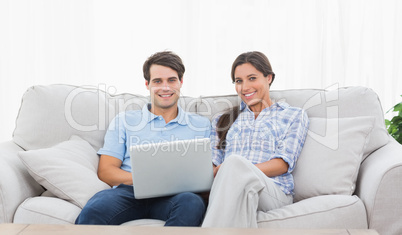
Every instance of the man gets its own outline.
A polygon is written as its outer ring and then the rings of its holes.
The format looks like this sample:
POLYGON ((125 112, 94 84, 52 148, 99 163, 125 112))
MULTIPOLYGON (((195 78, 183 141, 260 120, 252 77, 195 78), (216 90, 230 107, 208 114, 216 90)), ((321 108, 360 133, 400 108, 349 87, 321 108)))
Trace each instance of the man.
POLYGON ((142 110, 128 111, 118 114, 111 123, 105 136, 104 146, 97 152, 100 156, 98 175, 100 179, 114 188, 100 191, 89 200, 76 220, 76 224, 104 224, 117 225, 128 221, 145 218, 162 220, 166 221, 165 226, 197 226, 201 224, 205 211, 205 203, 199 195, 187 192, 178 194, 174 196, 146 199, 135 199, 133 191, 129 150, 130 145, 145 143, 151 143, 184 139, 204 138, 210 136, 210 123, 208 119, 197 115, 184 112, 178 105, 178 101, 182 84, 185 68, 179 56, 167 50, 150 56, 144 64, 143 69, 146 87, 150 91, 151 103, 144 106, 142 110))

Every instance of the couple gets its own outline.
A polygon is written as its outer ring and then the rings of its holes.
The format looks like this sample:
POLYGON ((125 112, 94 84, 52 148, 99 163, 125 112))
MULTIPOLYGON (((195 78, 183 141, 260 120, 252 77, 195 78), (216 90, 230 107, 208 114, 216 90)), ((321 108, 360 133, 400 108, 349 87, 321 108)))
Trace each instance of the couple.
POLYGON ((103 224, 118 225, 132 220, 148 218, 166 221, 165 226, 194 226, 213 227, 257 227, 257 211, 266 211, 281 207, 292 203, 294 186, 292 174, 306 137, 309 122, 305 111, 291 106, 284 102, 273 103, 270 97, 270 87, 275 77, 268 59, 263 53, 254 51, 241 54, 234 61, 231 72, 232 81, 239 96, 242 100, 241 105, 230 110, 217 118, 210 124, 209 120, 201 116, 184 112, 177 104, 183 82, 184 66, 180 58, 174 53, 166 51, 157 53, 149 57, 144 64, 143 69, 146 87, 150 91, 151 103, 144 106, 142 110, 124 112, 115 117, 111 123, 105 136, 104 146, 97 152, 100 156, 98 172, 99 178, 114 188, 98 192, 90 199, 76 220, 76 224, 103 224), (215 178, 210 193, 207 211, 206 203, 200 195, 188 192, 172 196, 139 200, 134 198, 129 153, 130 139, 134 137, 143 141, 168 141, 172 139, 189 139, 207 137, 211 137, 212 157, 215 178), (146 125, 140 130, 130 130, 127 125, 134 126, 145 121, 146 125))

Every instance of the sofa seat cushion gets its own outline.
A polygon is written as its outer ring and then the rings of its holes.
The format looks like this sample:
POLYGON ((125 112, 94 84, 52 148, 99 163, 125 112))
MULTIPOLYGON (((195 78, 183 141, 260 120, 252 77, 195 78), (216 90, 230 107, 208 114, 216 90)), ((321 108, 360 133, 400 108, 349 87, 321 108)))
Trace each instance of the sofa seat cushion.
POLYGON ((154 219, 138 219, 140 220, 135 220, 127 222, 122 224, 122 226, 145 226, 156 227, 160 227, 164 226, 165 222, 165 221, 154 219))
POLYGON ((324 195, 306 199, 290 205, 277 209, 266 212, 258 212, 257 219, 258 223, 258 227, 269 228, 289 228, 312 229, 368 229, 366 209, 363 203, 357 196, 337 195, 324 195))
POLYGON ((79 207, 67 201, 54 197, 37 196, 37 197, 27 198, 17 209, 15 214, 13 222, 23 224, 73 224, 78 216, 81 210, 79 207))
MULTIPOLYGON (((50 192, 46 191, 43 195, 50 195, 48 196, 40 196, 26 199, 18 208, 15 214, 13 222, 21 224, 74 224, 75 220, 78 216, 82 209, 75 205, 64 200, 52 196, 50 192)), ((128 226, 164 226, 165 221, 153 219, 139 219, 141 220, 129 221, 121 225, 128 226)))

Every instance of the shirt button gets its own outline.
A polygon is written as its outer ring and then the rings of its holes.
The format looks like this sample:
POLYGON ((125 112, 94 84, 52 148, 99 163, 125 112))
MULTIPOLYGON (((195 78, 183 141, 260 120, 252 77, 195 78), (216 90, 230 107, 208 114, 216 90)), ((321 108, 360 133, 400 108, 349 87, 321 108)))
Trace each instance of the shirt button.
POLYGON ((276 148, 278 150, 282 150, 283 148, 284 147, 282 142, 278 143, 278 144, 276 148))

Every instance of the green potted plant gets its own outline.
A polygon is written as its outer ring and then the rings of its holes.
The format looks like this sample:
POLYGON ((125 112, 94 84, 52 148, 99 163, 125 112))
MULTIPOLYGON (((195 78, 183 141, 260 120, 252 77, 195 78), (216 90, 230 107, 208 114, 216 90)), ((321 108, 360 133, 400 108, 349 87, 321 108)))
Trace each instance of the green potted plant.
POLYGON ((401 144, 402 144, 402 102, 401 102, 397 104, 387 112, 387 113, 391 111, 392 110, 394 112, 398 112, 398 114, 394 116, 391 120, 385 119, 385 121, 386 127, 390 135, 401 144))

